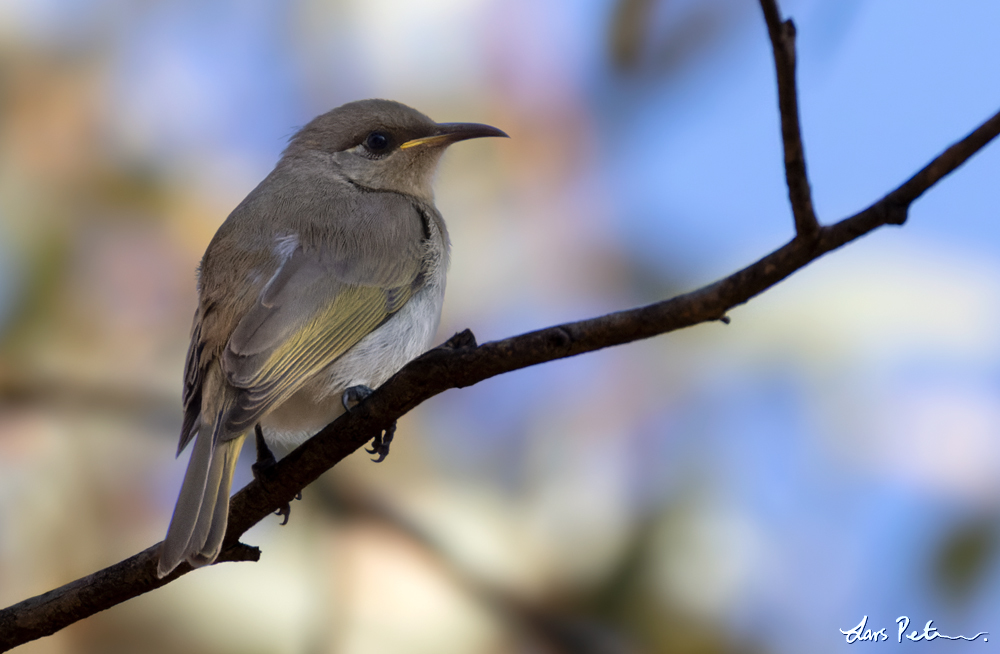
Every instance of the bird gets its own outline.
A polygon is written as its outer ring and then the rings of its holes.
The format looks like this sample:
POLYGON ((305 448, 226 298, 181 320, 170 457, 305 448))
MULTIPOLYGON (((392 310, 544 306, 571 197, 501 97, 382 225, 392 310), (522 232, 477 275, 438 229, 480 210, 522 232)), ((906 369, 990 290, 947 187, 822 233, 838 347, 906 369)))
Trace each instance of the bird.
MULTIPOLYGON (((177 456, 193 441, 193 449, 160 553, 156 573, 162 579, 184 561, 195 567, 212 564, 219 555, 226 529, 233 472, 244 441, 253 430, 259 446, 293 447, 306 440, 431 346, 440 318, 451 246, 445 222, 435 206, 432 183, 441 155, 453 142, 482 137, 508 137, 501 129, 478 123, 437 123, 406 104, 373 98, 347 103, 314 119, 293 135, 273 171, 234 209, 211 240, 198 269, 198 299, 185 366, 182 400, 184 413, 177 456)), ((391 433, 375 441, 373 451, 384 459, 391 433)))

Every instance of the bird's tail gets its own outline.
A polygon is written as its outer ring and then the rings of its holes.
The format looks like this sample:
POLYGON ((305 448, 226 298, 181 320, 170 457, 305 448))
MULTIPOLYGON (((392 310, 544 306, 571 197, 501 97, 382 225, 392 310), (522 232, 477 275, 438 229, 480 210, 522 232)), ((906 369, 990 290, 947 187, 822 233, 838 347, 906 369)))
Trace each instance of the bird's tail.
POLYGON ((161 547, 157 575, 162 579, 184 560, 196 567, 212 564, 219 554, 227 525, 230 492, 235 466, 246 435, 222 440, 220 432, 223 421, 219 413, 210 429, 203 423, 196 440, 167 534, 161 547))

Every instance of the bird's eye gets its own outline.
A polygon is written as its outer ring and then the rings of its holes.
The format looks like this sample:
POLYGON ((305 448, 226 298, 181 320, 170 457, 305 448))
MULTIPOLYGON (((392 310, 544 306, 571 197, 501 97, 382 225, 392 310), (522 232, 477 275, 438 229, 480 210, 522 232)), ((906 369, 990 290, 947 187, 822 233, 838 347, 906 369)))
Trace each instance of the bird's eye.
POLYGON ((381 132, 376 131, 369 134, 366 139, 365 145, 371 152, 379 152, 385 149, 389 145, 389 140, 387 136, 381 132))

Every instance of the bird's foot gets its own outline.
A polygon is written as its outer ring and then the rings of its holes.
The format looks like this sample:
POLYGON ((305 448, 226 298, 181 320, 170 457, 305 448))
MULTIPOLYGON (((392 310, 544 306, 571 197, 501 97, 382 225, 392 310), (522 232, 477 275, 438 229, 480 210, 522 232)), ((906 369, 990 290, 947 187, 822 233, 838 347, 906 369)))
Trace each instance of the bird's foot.
MULTIPOLYGON (((378 456, 372 461, 379 462, 384 460, 389 453, 390 445, 393 439, 396 428, 395 420, 391 425, 373 439, 372 448, 365 451, 378 456)), ((342 402, 344 407, 347 412, 351 412, 357 405, 368 397, 374 392, 370 387, 363 385, 356 385, 345 390, 342 396, 342 402)))
POLYGON ((363 385, 356 385, 346 389, 342 395, 342 403, 346 411, 350 412, 361 402, 371 395, 374 391, 370 387, 363 385))
POLYGON ((255 425, 256 449, 257 459, 251 468, 255 480, 262 481, 264 476, 268 475, 276 463, 276 459, 264 440, 262 429, 259 423, 255 425))
POLYGON ((474 348, 478 347, 477 341, 475 336, 471 330, 466 329, 461 332, 458 332, 435 349, 445 349, 454 350, 474 348))
POLYGON ((384 431, 376 436, 373 440, 371 449, 365 449, 368 453, 377 455, 377 458, 371 459, 377 463, 383 461, 387 456, 389 452, 391 443, 393 439, 396 428, 396 423, 394 420, 384 431))
MULTIPOLYGON (((262 482, 266 476, 269 476, 276 463, 276 460, 272 452, 266 443, 260 424, 256 424, 254 429, 256 442, 257 460, 251 467, 254 479, 262 482)), ((290 515, 290 503, 286 503, 285 505, 277 510, 275 514, 283 517, 283 521, 280 523, 283 527, 288 522, 290 515)), ((301 500, 302 496, 300 491, 294 499, 301 500)))

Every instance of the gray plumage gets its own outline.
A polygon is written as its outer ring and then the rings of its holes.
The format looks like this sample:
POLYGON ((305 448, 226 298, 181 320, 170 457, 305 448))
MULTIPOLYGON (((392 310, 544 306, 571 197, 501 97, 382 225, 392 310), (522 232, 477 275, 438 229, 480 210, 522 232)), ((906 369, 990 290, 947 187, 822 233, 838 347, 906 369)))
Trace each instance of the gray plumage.
POLYGON ((184 559, 194 566, 211 564, 217 557, 225 534, 233 470, 246 434, 259 422, 268 443, 296 445, 342 414, 341 393, 353 386, 377 387, 411 359, 428 349, 437 328, 444 294, 449 245, 445 223, 434 206, 431 183, 438 159, 447 145, 462 139, 506 135, 494 128, 475 124, 438 124, 407 106, 382 99, 347 104, 313 120, 293 137, 277 166, 228 217, 208 246, 199 271, 199 297, 185 369, 184 418, 178 453, 193 439, 194 448, 160 556, 158 574, 165 577, 184 559))

